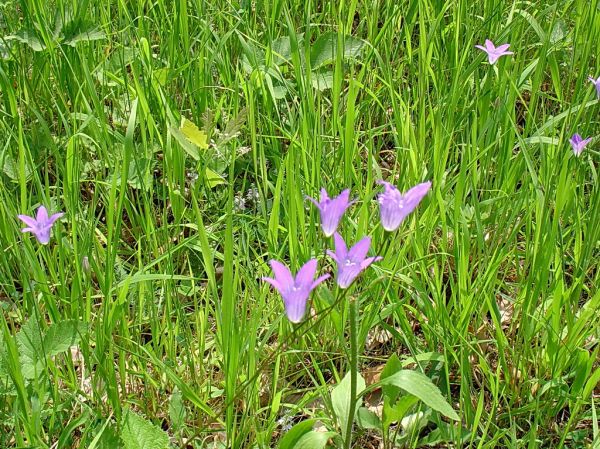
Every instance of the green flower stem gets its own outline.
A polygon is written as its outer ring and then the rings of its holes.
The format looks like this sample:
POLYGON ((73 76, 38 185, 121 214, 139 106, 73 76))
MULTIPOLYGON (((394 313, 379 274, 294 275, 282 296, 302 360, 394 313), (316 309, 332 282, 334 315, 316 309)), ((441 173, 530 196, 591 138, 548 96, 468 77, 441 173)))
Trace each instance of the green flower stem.
POLYGON ((357 340, 359 330, 357 320, 357 299, 351 298, 349 302, 350 340, 350 379, 351 383, 350 392, 350 402, 348 412, 348 416, 346 432, 346 437, 344 443, 344 449, 350 449, 352 441, 352 431, 354 418, 356 410, 357 385, 358 369, 358 344, 357 340))

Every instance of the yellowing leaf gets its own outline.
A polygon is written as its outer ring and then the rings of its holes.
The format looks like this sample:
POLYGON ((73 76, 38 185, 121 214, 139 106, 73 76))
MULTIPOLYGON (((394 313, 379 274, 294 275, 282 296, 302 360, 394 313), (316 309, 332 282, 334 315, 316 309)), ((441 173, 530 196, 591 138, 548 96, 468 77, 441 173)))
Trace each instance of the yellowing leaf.
POLYGON ((189 141, 197 146, 202 149, 208 149, 208 142, 207 144, 208 137, 206 133, 198 128, 194 123, 182 116, 181 126, 180 124, 180 130, 189 141))
POLYGON ((211 188, 215 187, 221 184, 225 184, 226 182, 223 177, 219 175, 219 174, 208 168, 206 168, 205 173, 207 183, 210 188, 211 188))

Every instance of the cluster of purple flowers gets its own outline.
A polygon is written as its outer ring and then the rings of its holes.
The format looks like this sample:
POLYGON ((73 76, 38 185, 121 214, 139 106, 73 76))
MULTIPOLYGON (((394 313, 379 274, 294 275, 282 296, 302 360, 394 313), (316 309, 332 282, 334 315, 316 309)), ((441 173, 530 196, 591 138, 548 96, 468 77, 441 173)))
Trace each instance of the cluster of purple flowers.
MULTIPOLYGON (((319 209, 322 231, 327 238, 333 235, 335 251, 328 250, 327 253, 337 265, 336 281, 339 288, 346 289, 351 285, 361 272, 373 263, 383 258, 379 256, 367 257, 371 243, 371 238, 367 236, 361 239, 349 249, 341 235, 336 232, 342 217, 346 211, 355 201, 350 201, 350 190, 346 189, 334 198, 330 198, 325 189, 321 189, 319 201, 306 197, 319 209)), ((303 265, 294 277, 287 266, 276 260, 271 260, 270 264, 275 278, 265 277, 261 278, 272 285, 281 294, 288 319, 294 323, 300 322, 305 315, 307 302, 310 294, 318 285, 330 277, 327 273, 314 280, 317 268, 317 259, 311 259, 303 265)), ((395 231, 407 216, 414 210, 431 188, 431 181, 417 185, 403 194, 393 185, 384 181, 379 181, 384 187, 384 191, 378 197, 382 227, 387 231, 395 231)))
MULTIPOLYGON (((483 51, 487 54, 489 63, 492 65, 496 63, 498 59, 502 56, 514 54, 514 53, 508 50, 511 44, 503 44, 496 47, 491 40, 487 39, 485 41, 485 45, 475 45, 475 47, 483 51)), ((581 135, 576 133, 569 139, 574 155, 579 156, 587 145, 592 140, 591 138, 583 139, 581 135)), ((594 86, 596 90, 597 98, 600 99, 600 76, 596 79, 590 75, 588 79, 594 86)))

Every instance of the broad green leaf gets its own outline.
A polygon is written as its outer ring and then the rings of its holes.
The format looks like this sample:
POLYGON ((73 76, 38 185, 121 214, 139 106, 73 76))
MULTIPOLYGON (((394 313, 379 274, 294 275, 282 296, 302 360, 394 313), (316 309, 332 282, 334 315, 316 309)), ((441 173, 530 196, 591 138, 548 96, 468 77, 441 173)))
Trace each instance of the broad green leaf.
POLYGON ((123 441, 125 449, 166 449, 169 445, 169 439, 167 434, 162 430, 133 412, 129 410, 124 414, 122 422, 121 439, 123 441))
POLYGON ((171 423, 174 429, 180 429, 183 425, 185 421, 186 411, 184 406, 181 392, 177 388, 172 394, 169 401, 169 416, 171 423))
POLYGON ((280 440, 278 446, 279 449, 293 449, 302 436, 312 430, 317 420, 315 419, 309 419, 300 422, 296 424, 288 431, 284 435, 280 440))
MULTIPOLYGON (((9 152, 5 152, 3 156, 0 160, 2 161, 2 169, 5 175, 7 175, 13 181, 19 181, 20 177, 19 172, 19 165, 15 160, 9 152)), ((30 177, 30 169, 27 163, 25 166, 25 177, 28 178, 30 177)))
POLYGON ((561 41, 567 36, 568 32, 568 27, 562 19, 558 19, 554 24, 550 36, 550 43, 555 44, 561 41))
POLYGON ((21 328, 16 335, 17 344, 19 351, 22 375, 26 379, 32 379, 43 370, 43 334, 35 319, 29 319, 21 328))
MULTIPOLYGON (((331 396, 332 405, 337 418, 338 424, 340 427, 343 439, 345 440, 348 421, 349 408, 351 403, 350 399, 351 381, 351 376, 349 371, 342 380, 333 390, 331 396)), ((364 378, 357 372, 357 396, 364 390, 366 386, 364 378)), ((358 398, 356 409, 360 407, 362 400, 358 398)))
POLYGON ((265 53, 263 49, 258 47, 251 42, 247 42, 239 31, 237 34, 242 48, 242 67, 246 73, 251 74, 256 68, 264 67, 265 63, 265 53))
POLYGON ((471 432, 463 427, 457 428, 457 426, 443 422, 438 423, 438 427, 419 440, 420 447, 449 447, 448 443, 458 444, 458 447, 465 447, 462 445, 467 445, 469 440, 474 437, 471 432))
POLYGON ((99 422, 94 431, 95 436, 86 449, 109 449, 122 448, 119 437, 112 425, 112 419, 108 419, 103 422, 99 422))
POLYGON ((88 25, 72 31, 72 34, 65 36, 63 42, 67 45, 74 47, 79 43, 104 39, 107 37, 104 31, 98 29, 92 25, 88 25))
POLYGON ((314 88, 320 91, 325 91, 323 90, 331 89, 333 85, 333 70, 326 70, 322 71, 320 70, 312 72, 311 77, 311 83, 314 88))
POLYGON ((276 65, 281 65, 291 61, 291 56, 292 54, 291 49, 291 45, 289 36, 284 36, 274 40, 271 45, 271 49, 273 54, 273 60, 276 65))
MULTIPOLYGON (((310 56, 311 69, 315 70, 324 65, 335 61, 337 54, 337 43, 338 35, 334 32, 327 32, 319 37, 312 46, 310 56)), ((365 44, 365 41, 351 36, 344 36, 344 43, 342 59, 347 59, 351 58, 356 59, 358 58, 365 44)))
POLYGON ((9 369, 7 359, 7 348, 5 343, 3 334, 0 332, 0 395, 3 395, 11 393, 15 391, 14 385, 9 375, 9 369))
POLYGON ((212 188, 221 184, 225 184, 226 182, 224 178, 217 173, 212 170, 206 167, 205 172, 206 179, 208 186, 212 188))
POLYGON ((381 421, 377 415, 373 412, 364 407, 360 407, 358 411, 357 418, 357 422, 360 427, 364 429, 369 429, 382 430, 382 425, 381 421))
POLYGON ((383 419, 383 425, 385 428, 389 427, 392 423, 401 421, 405 417, 406 413, 420 400, 415 396, 411 395, 407 395, 399 398, 395 403, 384 399, 383 419))
POLYGON ((182 116, 181 124, 179 129, 188 140, 195 145, 201 149, 207 149, 208 147, 207 139, 208 139, 207 135, 204 131, 199 129, 195 124, 186 118, 182 116))
POLYGON ((198 148, 192 144, 182 132, 177 128, 173 126, 169 126, 169 131, 178 142, 185 151, 189 155, 196 161, 199 161, 200 159, 198 148))
POLYGON ((321 449, 325 447, 330 438, 331 438, 337 434, 334 432, 319 432, 310 430, 312 431, 304 434, 293 447, 293 449, 321 449))
MULTIPOLYGON (((380 379, 384 379, 394 374, 402 369, 402 365, 399 359, 396 354, 392 354, 389 358, 381 373, 380 379)), ((396 401, 401 391, 400 388, 394 385, 384 385, 382 389, 384 397, 390 405, 393 405, 396 401)))
POLYGON ((165 68, 160 68, 153 71, 153 74, 158 83, 162 86, 165 86, 167 82, 170 71, 171 70, 167 67, 163 67, 165 68))
POLYGON ((85 323, 75 320, 65 320, 51 325, 46 333, 44 340, 44 351, 47 356, 52 356, 67 351, 70 347, 78 345, 82 334, 87 331, 87 327, 85 323))
POLYGON ((264 80, 268 90, 274 100, 278 100, 284 98, 287 93, 287 89, 283 86, 278 85, 274 85, 272 77, 268 74, 264 74, 264 80))
POLYGON ((408 393, 415 396, 431 408, 439 412, 449 418, 456 420, 461 419, 446 400, 437 387, 428 377, 421 373, 410 370, 402 370, 380 381, 378 385, 395 385, 408 393))
POLYGON ((3 41, 0 41, 0 58, 4 60, 8 60, 12 58, 12 56, 10 52, 10 45, 7 45, 7 42, 3 41))
POLYGON ((42 51, 46 48, 42 41, 37 37, 34 31, 26 29, 20 29, 17 33, 5 37, 4 40, 15 40, 19 42, 27 45, 33 50, 37 52, 42 51))
POLYGON ((153 182, 153 171, 155 163, 154 159, 149 159, 145 157, 135 157, 131 162, 129 166, 127 183, 128 182, 129 186, 135 189, 141 189, 148 191, 152 188, 153 182))

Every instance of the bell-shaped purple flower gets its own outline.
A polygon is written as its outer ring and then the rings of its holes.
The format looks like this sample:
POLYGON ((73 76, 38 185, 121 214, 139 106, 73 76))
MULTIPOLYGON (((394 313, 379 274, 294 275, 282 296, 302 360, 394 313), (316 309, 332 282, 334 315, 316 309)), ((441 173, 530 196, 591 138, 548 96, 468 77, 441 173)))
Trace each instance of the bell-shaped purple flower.
POLYGON ((28 226, 20 231, 24 233, 30 232, 34 234, 39 243, 44 245, 49 243, 50 237, 51 229, 56 220, 57 220, 65 214, 61 212, 48 216, 48 211, 43 205, 38 208, 36 218, 25 215, 16 216, 28 226))
POLYGON ((365 237, 357 243, 348 251, 346 244, 340 234, 336 232, 334 235, 335 252, 328 250, 329 256, 333 258, 338 267, 336 281, 339 287, 343 289, 349 287, 357 276, 372 263, 382 259, 380 256, 372 257, 366 257, 370 247, 371 237, 365 237))
POLYGON ((393 185, 388 182, 382 180, 377 183, 384 186, 384 192, 378 196, 378 201, 380 205, 380 213, 382 226, 387 231, 392 231, 396 230, 407 216, 414 210, 431 188, 431 182, 425 182, 415 186, 403 194, 393 185))
POLYGON ((600 77, 599 77, 596 79, 591 76, 588 77, 588 78, 590 82, 592 82, 596 90, 597 98, 600 99, 600 77))
POLYGON ((350 194, 350 190, 348 189, 343 190, 336 198, 329 198, 326 190, 322 187, 320 194, 319 202, 312 198, 307 196, 306 198, 312 202, 319 209, 321 221, 321 226, 325 236, 330 237, 336 231, 342 216, 348 208, 354 202, 349 200, 350 194))
POLYGON ((583 139, 582 136, 577 133, 576 133, 571 137, 570 142, 573 152, 575 156, 579 156, 587 145, 592 139, 591 138, 583 139))
POLYGON ((331 276, 326 274, 314 280, 317 267, 317 259, 311 259, 299 270, 294 278, 287 266, 276 260, 271 260, 270 263, 275 278, 263 277, 262 280, 269 283, 278 290, 282 297, 287 317, 293 323, 299 323, 305 315, 308 298, 312 290, 316 288, 323 281, 331 276))
POLYGON ((479 45, 475 45, 475 47, 487 53, 489 62, 492 66, 501 56, 510 55, 514 53, 506 50, 510 47, 510 44, 503 44, 496 47, 493 42, 486 38, 485 42, 485 46, 479 45))

